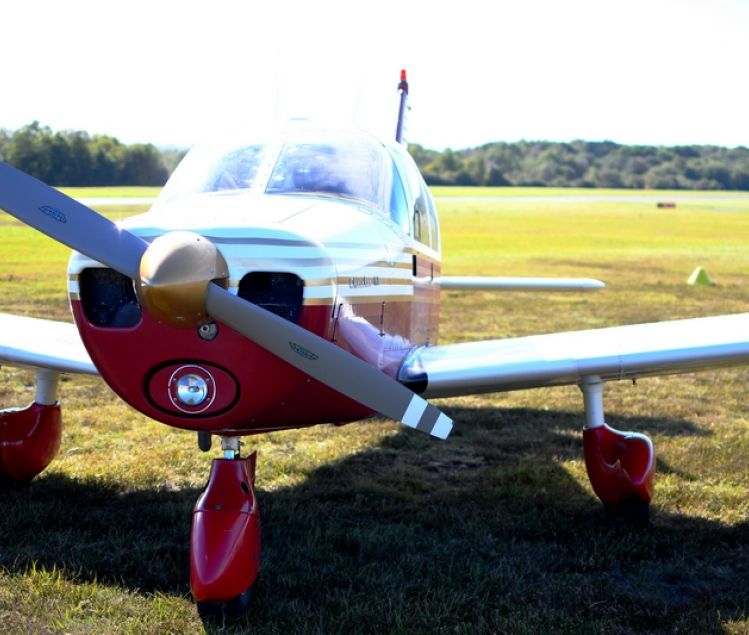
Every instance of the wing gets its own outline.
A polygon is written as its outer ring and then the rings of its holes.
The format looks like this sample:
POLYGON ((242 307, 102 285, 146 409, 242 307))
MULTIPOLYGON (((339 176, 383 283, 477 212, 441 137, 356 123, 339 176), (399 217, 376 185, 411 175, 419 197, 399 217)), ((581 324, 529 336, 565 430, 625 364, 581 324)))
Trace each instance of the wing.
POLYGON ((398 379, 427 397, 442 397, 579 383, 586 377, 599 377, 602 381, 687 372, 708 368, 749 363, 749 313, 654 323, 467 343, 440 345, 415 349, 402 368, 398 379))
POLYGON ((78 331, 74 324, 7 314, 0 314, 0 362, 12 365, 45 369, 66 373, 99 374, 87 353, 80 338, 78 331))
POLYGON ((525 291, 588 291, 601 289, 606 286, 602 281, 588 278, 559 278, 527 277, 480 277, 458 276, 442 276, 440 281, 441 288, 445 290, 502 290, 525 291))

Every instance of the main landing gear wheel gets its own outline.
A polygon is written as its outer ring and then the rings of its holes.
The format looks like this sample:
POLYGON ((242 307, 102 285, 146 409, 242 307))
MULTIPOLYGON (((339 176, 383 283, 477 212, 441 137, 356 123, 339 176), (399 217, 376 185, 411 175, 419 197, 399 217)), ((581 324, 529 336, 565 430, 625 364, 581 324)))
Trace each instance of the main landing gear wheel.
POLYGON ((650 517, 650 501, 652 501, 655 470, 655 456, 652 442, 643 434, 616 430, 605 424, 603 410, 603 383, 599 377, 588 376, 581 383, 585 405, 586 425, 583 431, 583 441, 585 464, 593 490, 601 501, 608 516, 640 524, 648 524, 650 517))

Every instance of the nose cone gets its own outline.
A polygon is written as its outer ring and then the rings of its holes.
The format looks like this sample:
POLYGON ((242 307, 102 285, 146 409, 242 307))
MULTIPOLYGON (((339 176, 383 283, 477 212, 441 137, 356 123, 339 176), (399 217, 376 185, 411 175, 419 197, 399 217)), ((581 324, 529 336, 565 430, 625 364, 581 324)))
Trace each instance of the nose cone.
POLYGON ((157 237, 149 246, 142 258, 140 266, 140 278, 136 282, 136 291, 142 306, 158 320, 166 324, 181 327, 192 327, 206 321, 208 317, 205 311, 205 297, 207 286, 211 281, 217 281, 225 287, 229 276, 228 266, 222 255, 211 242, 197 233, 182 231, 174 231, 157 237))

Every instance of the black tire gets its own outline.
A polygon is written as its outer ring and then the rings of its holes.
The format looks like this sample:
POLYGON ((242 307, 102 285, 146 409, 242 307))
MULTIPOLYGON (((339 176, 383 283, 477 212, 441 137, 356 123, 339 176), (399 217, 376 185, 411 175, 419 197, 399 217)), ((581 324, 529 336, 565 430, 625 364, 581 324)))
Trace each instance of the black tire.
POLYGON ((650 525, 650 503, 644 501, 638 498, 631 498, 623 501, 616 505, 605 505, 604 508, 607 516, 613 520, 621 520, 634 525, 650 525))
POLYGON ((204 452, 210 451, 212 444, 212 438, 211 433, 203 431, 198 431, 197 435, 198 437, 198 445, 200 450, 204 452))
POLYGON ((247 588, 244 592, 229 600, 222 602, 197 602, 197 609, 200 617, 204 620, 221 620, 240 616, 247 611, 249 607, 251 592, 251 588, 247 588))

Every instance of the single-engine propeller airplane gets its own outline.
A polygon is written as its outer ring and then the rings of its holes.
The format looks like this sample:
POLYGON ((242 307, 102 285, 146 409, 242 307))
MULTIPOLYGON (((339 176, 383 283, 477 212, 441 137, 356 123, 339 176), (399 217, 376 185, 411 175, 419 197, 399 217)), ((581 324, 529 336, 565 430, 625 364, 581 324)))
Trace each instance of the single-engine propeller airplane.
POLYGON ((424 399, 567 384, 581 387, 585 405, 584 457, 595 494, 611 509, 646 511, 653 493, 654 451, 646 435, 614 431, 604 421, 603 382, 749 362, 749 314, 735 315, 448 345, 438 344, 440 288, 597 289, 603 284, 589 279, 457 278, 442 277, 438 217, 428 189, 402 142, 408 83, 401 74, 399 114, 394 141, 381 141, 362 131, 291 122, 280 131, 229 144, 196 147, 184 159, 149 212, 116 224, 40 181, 0 163, 0 208, 74 250, 68 265, 68 290, 75 325, 8 315, 0 315, 0 361, 37 369, 36 396, 30 407, 0 413, 0 475, 26 481, 43 471, 59 450, 62 425, 57 383, 61 373, 99 374, 122 399, 141 412, 168 425, 197 432, 200 449, 210 451, 212 434, 221 438, 222 458, 215 458, 207 486, 194 508, 190 544, 191 590, 200 610, 245 608, 260 565, 260 525, 254 485, 256 455, 240 456, 240 437, 268 431, 358 420, 379 413, 444 440, 451 431, 451 419, 424 399))

